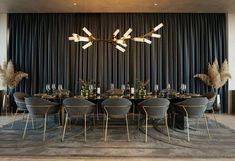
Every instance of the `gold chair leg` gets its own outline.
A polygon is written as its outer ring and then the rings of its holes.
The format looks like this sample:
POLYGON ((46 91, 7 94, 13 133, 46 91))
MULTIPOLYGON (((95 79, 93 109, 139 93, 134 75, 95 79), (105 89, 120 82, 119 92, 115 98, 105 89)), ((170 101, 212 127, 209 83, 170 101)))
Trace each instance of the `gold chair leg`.
POLYGON ((95 113, 93 113, 93 122, 94 130, 96 128, 95 121, 95 113))
POLYGON ((25 110, 23 113, 22 120, 24 120, 25 112, 25 110))
POLYGON ((129 132, 128 122, 127 113, 126 115, 126 121, 127 133, 128 141, 130 141, 129 132))
POLYGON ((174 113, 173 120, 172 128, 174 131, 175 125, 175 117, 176 113, 174 113))
POLYGON ((147 142, 147 138, 148 126, 148 115, 146 113, 146 131, 145 142, 147 142))
POLYGON ((208 127, 207 119, 205 113, 204 115, 205 124, 206 126, 208 135, 208 139, 211 140, 211 138, 208 127))
POLYGON ((46 134, 47 124, 47 113, 45 114, 44 123, 44 128, 43 141, 45 141, 46 134))
POLYGON ((26 134, 27 127, 30 115, 31 114, 28 114, 26 123, 23 135, 22 139, 24 140, 24 138, 26 134))
POLYGON ((199 119, 196 119, 196 131, 198 129, 199 119))
POLYGON ((168 138, 169 143, 170 142, 170 138, 168 126, 167 117, 167 113, 165 113, 165 125, 167 130, 168 138))
POLYGON ((11 128, 13 128, 14 124, 18 111, 18 109, 17 109, 15 114, 14 117, 11 128))
POLYGON ((85 127, 84 131, 85 129, 84 136, 84 140, 86 143, 86 113, 84 116, 84 129, 85 127))
POLYGON ((140 127, 140 111, 138 114, 138 130, 140 127))
POLYGON ((186 116, 187 126, 187 140, 190 141, 189 132, 189 125, 188 116, 186 116))
POLYGON ((32 129, 34 129, 34 122, 33 117, 31 117, 32 125, 32 129))
POLYGON ((66 113, 66 117, 64 127, 62 138, 62 141, 64 141, 64 138, 67 124, 68 118, 68 113, 66 113))
POLYGON ((106 115, 104 113, 103 118, 103 133, 105 130, 105 123, 106 115))
POLYGON ((107 134, 108 122, 108 113, 106 117, 106 121, 105 134, 105 143, 107 138, 107 134))
POLYGON ((216 120, 214 109, 212 107, 213 116, 215 120, 216 124, 217 129, 219 126, 218 125, 217 118, 216 120))

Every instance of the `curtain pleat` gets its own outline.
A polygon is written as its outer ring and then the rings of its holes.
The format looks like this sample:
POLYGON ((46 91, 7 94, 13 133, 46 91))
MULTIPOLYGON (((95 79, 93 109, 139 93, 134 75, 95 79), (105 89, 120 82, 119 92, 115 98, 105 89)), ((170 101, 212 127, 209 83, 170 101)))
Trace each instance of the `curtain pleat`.
MULTIPOLYGON (((86 13, 74 13, 72 14, 9 14, 9 42, 8 59, 13 61, 16 69, 29 73, 29 80, 24 80, 16 87, 16 91, 22 91, 30 94, 44 92, 46 84, 50 83, 63 84, 63 87, 68 89, 78 95, 81 88, 79 77, 87 81, 99 82, 103 91, 109 90, 111 83, 114 83, 116 88, 120 88, 122 84, 132 83, 137 89, 136 78, 144 81, 150 79, 147 90, 154 91, 154 84, 158 84, 160 89, 166 89, 169 82, 172 88, 179 90, 182 83, 187 84, 187 92, 204 93, 212 89, 198 79, 193 78, 193 75, 200 73, 207 73, 207 65, 217 59, 220 66, 226 58, 226 19, 225 14, 175 14, 153 13, 98 13, 94 14, 86 13), (85 50, 81 47, 87 43, 83 42, 76 43, 68 40, 72 33, 77 33, 83 36, 87 36, 82 30, 83 27, 87 27, 95 37, 103 39, 111 38, 114 31, 119 28, 120 32, 117 36, 119 39, 129 28, 133 28, 132 36, 139 36, 151 31, 157 25, 163 21, 164 27, 156 32, 162 35, 161 39, 147 38, 152 40, 152 45, 138 42, 127 41, 128 46, 125 53, 120 52, 113 45, 103 42, 94 42, 92 46, 85 50)), ((227 83, 221 90, 222 111, 227 113, 227 83)))

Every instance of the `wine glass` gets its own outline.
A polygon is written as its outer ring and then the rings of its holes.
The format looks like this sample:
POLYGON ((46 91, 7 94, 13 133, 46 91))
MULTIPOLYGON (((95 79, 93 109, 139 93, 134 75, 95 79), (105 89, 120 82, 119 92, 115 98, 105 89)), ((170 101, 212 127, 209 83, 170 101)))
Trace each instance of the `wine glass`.
POLYGON ((112 89, 114 89, 114 84, 112 82, 110 85, 111 90, 112 89))
POLYGON ((121 90, 125 91, 125 84, 122 84, 121 86, 121 90))
POLYGON ((47 94, 49 94, 51 89, 50 86, 50 84, 46 84, 46 88, 47 94))
POLYGON ((170 90, 171 86, 169 82, 167 89, 170 90))
POLYGON ((186 84, 183 84, 183 91, 185 94, 186 90, 186 84))
POLYGON ((61 91, 63 90, 62 84, 59 84, 58 86, 58 90, 61 91))
POLYGON ((53 94, 55 92, 56 88, 56 86, 54 82, 52 85, 53 94))
POLYGON ((159 89, 159 85, 157 84, 156 83, 154 89, 156 96, 157 94, 157 93, 159 89))

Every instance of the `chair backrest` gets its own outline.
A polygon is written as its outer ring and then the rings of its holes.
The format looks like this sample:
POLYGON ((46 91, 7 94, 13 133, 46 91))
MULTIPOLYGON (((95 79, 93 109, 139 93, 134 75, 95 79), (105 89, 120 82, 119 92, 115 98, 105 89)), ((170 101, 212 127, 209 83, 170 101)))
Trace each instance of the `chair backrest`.
POLYGON ((16 92, 12 95, 14 96, 14 100, 15 100, 18 110, 22 110, 23 111, 27 110, 25 102, 25 97, 28 97, 29 95, 22 92, 16 92))
POLYGON ((214 92, 209 92, 207 93, 206 93, 201 96, 206 97, 207 97, 208 101, 207 108, 207 110, 211 110, 213 107, 213 105, 215 101, 216 97, 216 93, 214 92))
POLYGON ((63 102, 64 105, 69 116, 76 116, 88 114, 92 113, 94 109, 95 105, 95 104, 87 100, 80 98, 74 98, 70 97, 72 98, 66 98, 63 102))
POLYGON ((203 117, 203 115, 207 107, 208 101, 209 100, 205 97, 201 97, 199 98, 193 98, 187 99, 181 102, 174 104, 177 106, 175 107, 179 106, 178 107, 177 109, 176 107, 176 111, 178 110, 185 112, 184 109, 184 107, 188 114, 189 119, 190 118, 199 118, 203 117))
POLYGON ((132 104, 132 102, 127 99, 123 98, 111 98, 104 100, 101 104, 101 105, 104 109, 106 113, 109 113, 107 114, 111 117, 118 118, 126 117, 125 116, 129 111, 132 104))
POLYGON ((141 102, 138 104, 139 108, 139 110, 144 114, 146 114, 147 111, 148 117, 155 118, 164 118, 165 114, 166 111, 168 110, 170 102, 168 99, 162 98, 152 98, 145 100, 141 102))
POLYGON ((47 115, 52 114, 58 113, 59 109, 59 105, 56 103, 49 101, 46 100, 38 97, 26 97, 25 100, 26 106, 29 112, 32 117, 44 117, 44 116, 47 112, 47 115))

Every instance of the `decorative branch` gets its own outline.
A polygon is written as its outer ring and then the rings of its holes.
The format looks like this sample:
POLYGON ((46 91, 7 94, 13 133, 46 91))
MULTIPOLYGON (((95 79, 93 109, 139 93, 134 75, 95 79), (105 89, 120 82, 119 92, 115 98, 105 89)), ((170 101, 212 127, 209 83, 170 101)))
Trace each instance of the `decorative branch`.
POLYGON ((87 37, 81 36, 75 33, 71 34, 73 35, 67 39, 72 40, 75 42, 83 41, 84 42, 89 42, 82 46, 83 49, 87 49, 89 47, 93 45, 93 42, 100 41, 108 42, 113 44, 116 48, 122 52, 125 52, 125 48, 127 47, 126 41, 129 40, 135 41, 138 42, 144 42, 148 44, 150 44, 153 42, 145 37, 161 38, 161 35, 159 34, 155 34, 156 31, 163 27, 163 25, 161 22, 158 26, 154 27, 152 31, 141 36, 135 37, 131 37, 130 34, 133 30, 130 28, 126 31, 124 35, 119 39, 116 38, 116 37, 120 31, 120 29, 116 29, 114 33, 113 34, 112 38, 108 39, 101 39, 94 37, 90 31, 85 27, 84 26, 83 31, 89 36, 87 37))
POLYGON ((16 86, 17 86, 20 81, 24 78, 28 79, 28 74, 20 71, 15 73, 14 68, 14 66, 12 62, 13 61, 9 61, 9 63, 3 62, 3 64, 4 65, 0 66, 0 78, 1 84, 2 86, 6 86, 6 85, 11 89, 12 89, 16 86))
POLYGON ((228 63, 226 59, 225 60, 222 65, 220 69, 219 66, 219 65, 217 60, 214 61, 212 65, 210 64, 208 64, 208 75, 204 74, 198 74, 194 75, 194 78, 198 77, 199 78, 206 84, 209 86, 213 86, 212 87, 217 89, 223 86, 227 81, 227 80, 232 78, 230 73, 228 71, 228 63))

